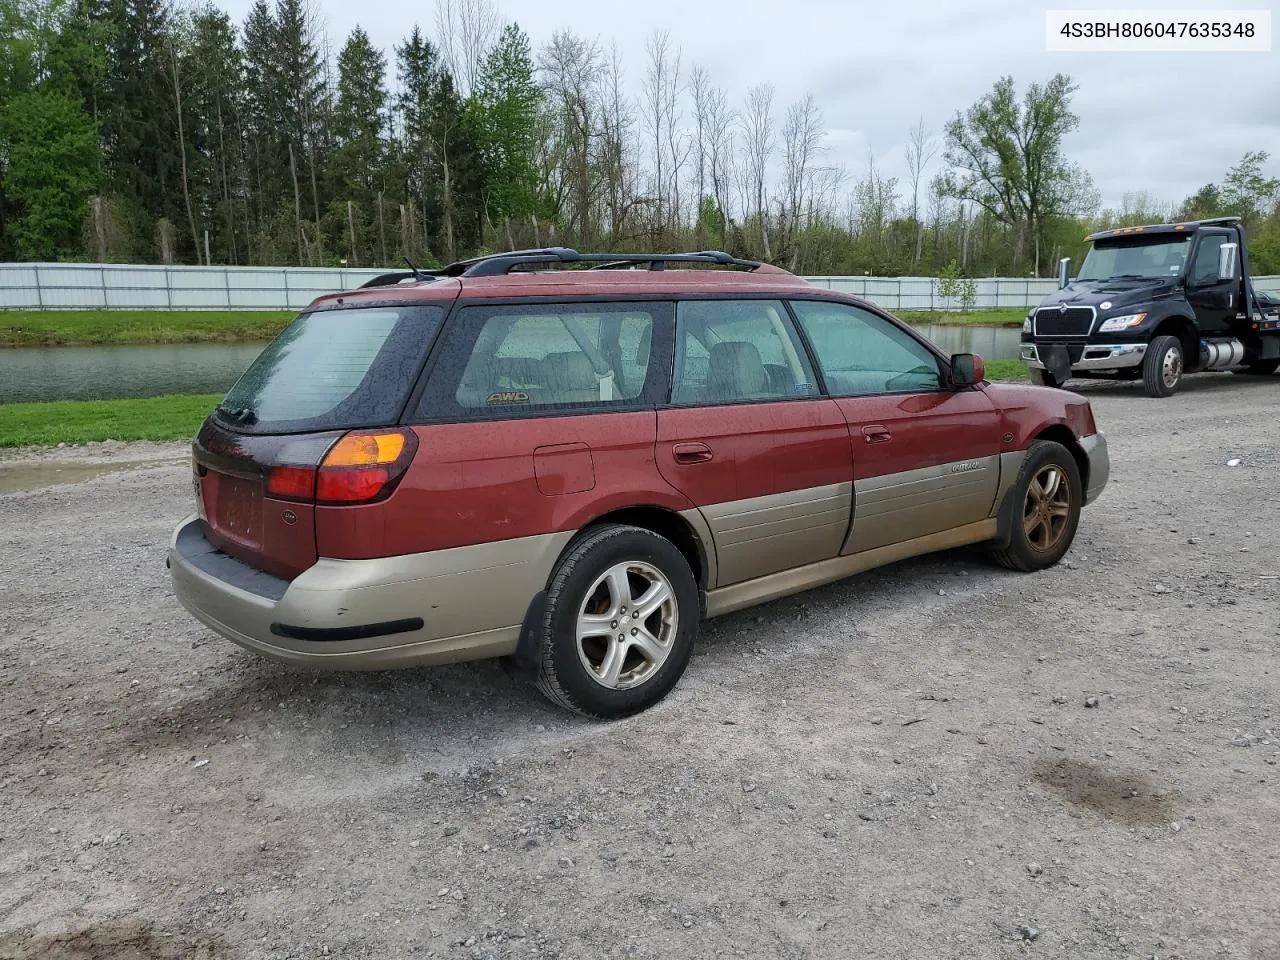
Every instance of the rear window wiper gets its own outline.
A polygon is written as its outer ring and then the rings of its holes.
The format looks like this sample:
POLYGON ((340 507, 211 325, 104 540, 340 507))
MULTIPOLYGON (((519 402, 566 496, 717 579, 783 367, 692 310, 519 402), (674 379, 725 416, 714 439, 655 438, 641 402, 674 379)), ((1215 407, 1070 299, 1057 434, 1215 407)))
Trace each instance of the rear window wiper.
POLYGON ((217 406, 217 412, 233 422, 243 425, 249 426, 257 422, 257 415, 255 411, 248 407, 232 408, 222 405, 217 406))

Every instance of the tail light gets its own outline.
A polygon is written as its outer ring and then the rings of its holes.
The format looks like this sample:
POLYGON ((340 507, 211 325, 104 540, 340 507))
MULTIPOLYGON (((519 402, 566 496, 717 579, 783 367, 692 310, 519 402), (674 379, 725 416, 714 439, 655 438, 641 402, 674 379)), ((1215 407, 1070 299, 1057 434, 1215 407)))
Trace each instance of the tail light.
POLYGON ((418 436, 411 430, 349 433, 331 447, 321 463, 316 478, 316 503, 339 504, 376 503, 392 495, 418 449, 418 436))
POLYGON ((285 461, 271 468, 266 475, 266 495, 277 499, 294 500, 325 505, 352 505, 378 502, 390 496, 402 478, 417 449, 417 436, 410 430, 360 431, 348 433, 328 447, 318 465, 314 465, 313 452, 307 457, 300 448, 292 457, 287 450, 280 458, 285 461), (311 460, 311 464, 286 461, 311 460))

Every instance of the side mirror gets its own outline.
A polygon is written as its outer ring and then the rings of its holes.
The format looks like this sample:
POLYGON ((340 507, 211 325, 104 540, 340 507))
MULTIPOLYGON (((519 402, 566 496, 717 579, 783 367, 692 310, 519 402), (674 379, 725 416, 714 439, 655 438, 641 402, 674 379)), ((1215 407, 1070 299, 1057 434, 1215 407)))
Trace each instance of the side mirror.
POLYGON ((1227 243, 1220 246, 1218 273, 1218 281, 1225 281, 1234 279, 1236 275, 1236 260, 1239 246, 1235 243, 1227 243))
POLYGON ((1059 261, 1058 284, 1060 289, 1064 288, 1068 285, 1069 279, 1070 258, 1063 258, 1059 261))
POLYGON ((981 357, 975 354, 952 354, 951 361, 951 383, 954 388, 970 387, 985 380, 985 366, 981 357))

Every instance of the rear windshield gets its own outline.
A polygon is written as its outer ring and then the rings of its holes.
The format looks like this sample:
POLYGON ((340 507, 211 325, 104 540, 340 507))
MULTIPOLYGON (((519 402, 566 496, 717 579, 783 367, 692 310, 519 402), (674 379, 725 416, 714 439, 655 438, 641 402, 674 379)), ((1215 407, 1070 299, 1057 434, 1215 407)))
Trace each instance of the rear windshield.
POLYGON ((398 420, 443 314, 442 307, 429 305, 400 305, 374 308, 329 310, 302 314, 265 349, 233 386, 216 413, 220 420, 240 431, 259 433, 297 432, 388 425, 398 420))

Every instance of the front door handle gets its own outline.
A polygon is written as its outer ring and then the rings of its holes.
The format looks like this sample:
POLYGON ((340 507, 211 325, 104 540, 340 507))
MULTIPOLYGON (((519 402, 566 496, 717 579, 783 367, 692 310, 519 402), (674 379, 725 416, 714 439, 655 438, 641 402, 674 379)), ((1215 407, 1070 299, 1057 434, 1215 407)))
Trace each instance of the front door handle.
POLYGON ((672 449, 673 455, 676 462, 682 464, 691 464, 709 461, 713 458, 713 452, 707 445, 697 442, 675 444, 672 449))
POLYGON ((870 425, 862 427, 862 432, 865 439, 868 443, 875 443, 887 441, 891 439, 891 433, 884 425, 870 425))

